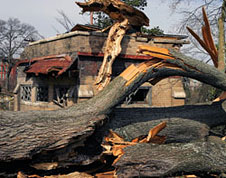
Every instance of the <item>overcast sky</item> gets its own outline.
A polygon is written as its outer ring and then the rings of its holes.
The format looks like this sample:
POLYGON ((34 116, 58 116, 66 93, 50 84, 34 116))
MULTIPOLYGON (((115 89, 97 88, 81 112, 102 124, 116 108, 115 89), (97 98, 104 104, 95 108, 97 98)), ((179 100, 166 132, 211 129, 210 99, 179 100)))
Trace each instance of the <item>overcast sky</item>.
MULTIPOLYGON (((55 36, 57 32, 56 29, 61 32, 65 32, 57 22, 55 18, 59 15, 57 11, 62 9, 68 16, 68 17, 76 23, 85 24, 89 23, 89 18, 88 14, 83 15, 79 14, 82 10, 75 4, 75 0, 0 0, 0 19, 6 20, 10 17, 14 17, 18 18, 22 22, 27 23, 33 25, 39 32, 39 33, 45 37, 55 36)), ((150 27, 158 26, 163 29, 165 33, 173 33, 175 28, 175 24, 180 20, 181 16, 175 13, 172 16, 168 3, 162 3, 161 0, 148 0, 148 7, 145 8, 145 13, 150 19, 150 27)), ((77 1, 83 2, 83 0, 79 0, 77 1)))

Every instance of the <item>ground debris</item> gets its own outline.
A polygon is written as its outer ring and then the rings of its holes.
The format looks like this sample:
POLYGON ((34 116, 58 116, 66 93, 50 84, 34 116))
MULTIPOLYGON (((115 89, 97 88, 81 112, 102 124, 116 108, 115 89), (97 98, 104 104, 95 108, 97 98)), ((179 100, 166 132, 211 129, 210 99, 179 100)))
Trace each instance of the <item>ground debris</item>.
POLYGON ((77 172, 72 173, 65 175, 58 175, 46 176, 42 177, 38 175, 25 175, 24 173, 20 172, 18 172, 17 178, 92 178, 94 177, 90 175, 85 173, 77 172))
POLYGON ((95 178, 117 178, 116 173, 116 171, 108 171, 110 172, 99 173, 95 175, 95 178))
POLYGON ((162 144, 165 142, 166 138, 166 136, 158 136, 157 134, 166 127, 166 121, 162 122, 153 128, 149 131, 148 135, 143 135, 133 139, 131 142, 126 142, 123 137, 122 137, 115 132, 114 133, 111 129, 109 132, 109 134, 106 138, 105 136, 105 143, 101 145, 106 151, 103 152, 103 154, 112 155, 116 157, 117 157, 114 161, 112 165, 115 165, 118 160, 123 156, 124 152, 124 148, 135 145, 139 143, 147 143, 162 144))

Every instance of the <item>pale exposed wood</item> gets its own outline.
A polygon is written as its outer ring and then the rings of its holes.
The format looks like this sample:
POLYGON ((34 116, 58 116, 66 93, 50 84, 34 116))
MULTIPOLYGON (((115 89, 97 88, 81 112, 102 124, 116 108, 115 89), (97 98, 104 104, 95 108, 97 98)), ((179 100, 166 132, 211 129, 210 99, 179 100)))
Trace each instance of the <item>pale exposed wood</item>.
POLYGON ((116 178, 118 177, 114 174, 117 172, 113 171, 111 171, 109 172, 99 173, 94 176, 97 178, 116 178))
POLYGON ((54 104, 55 104, 61 108, 64 108, 64 105, 63 105, 59 102, 56 100, 52 100, 54 104))
POLYGON ((165 48, 161 48, 148 45, 141 45, 138 47, 138 51, 136 52, 145 54, 162 59, 174 59, 170 54, 169 50, 165 48), (158 55, 160 56, 157 56, 158 55))
MULTIPOLYGON (((125 141, 117 134, 113 134, 118 142, 124 142, 125 145, 116 146, 113 154, 118 156, 119 162, 115 161, 117 169, 117 175, 122 177, 137 176, 168 176, 186 171, 193 173, 198 171, 220 173, 226 171, 225 143, 221 140, 208 138, 211 127, 220 125, 226 123, 226 104, 223 102, 210 105, 190 106, 164 109, 152 108, 145 115, 145 111, 139 111, 132 113, 127 110, 125 114, 127 118, 123 118, 122 112, 117 119, 117 110, 114 114, 115 118, 107 121, 107 117, 113 108, 125 99, 130 93, 134 91, 146 81, 154 80, 176 75, 190 77, 212 85, 219 88, 226 90, 226 75, 210 66, 183 55, 175 51, 171 50, 167 52, 167 58, 150 61, 143 63, 138 66, 132 66, 108 85, 104 90, 90 100, 69 108, 56 111, 45 111, 17 113, 11 112, 2 112, 0 118, 1 122, 0 135, 0 160, 1 172, 7 173, 8 166, 16 165, 22 169, 28 165, 44 166, 44 168, 64 168, 72 165, 74 166, 89 165, 98 160, 101 153, 98 149, 101 143, 107 129, 111 128, 122 133, 128 137, 133 135, 140 136, 150 125, 154 125, 160 121, 167 121, 167 127, 165 133, 167 136, 166 140, 169 144, 164 145, 138 144, 129 141, 125 141), (58 163, 54 164, 57 159, 58 163)), ((86 11, 90 11, 101 10, 105 12, 111 12, 111 7, 122 10, 124 6, 119 0, 91 0, 87 3, 78 3, 86 11)), ((126 7, 126 14, 121 14, 119 10, 108 14, 113 18, 117 20, 121 23, 125 22, 127 27, 128 23, 139 27, 147 22, 144 18, 144 22, 139 18, 129 18, 128 22, 125 17, 131 14, 134 10, 126 7), (136 24, 132 24, 133 20, 136 24)), ((80 175, 72 173, 68 175, 64 175, 61 177, 79 177, 80 175)), ((123 36, 118 36, 115 41, 121 41, 123 36)), ((165 141, 165 137, 158 137, 158 139, 165 141)), ((19 177, 27 175, 18 174, 19 177)), ((108 69, 107 74, 111 74, 108 69)), ((153 131, 154 135, 158 131, 153 131)), ((107 54, 112 58, 111 54, 107 54)), ((115 51, 120 51, 119 48, 115 51)), ((159 127, 164 127, 164 124, 159 127)))
POLYGON ((225 33, 224 18, 222 17, 220 17, 218 21, 219 36, 218 41, 219 41, 218 44, 219 47, 218 52, 218 69, 224 72, 225 72, 225 33))
POLYGON ((148 142, 153 138, 162 130, 166 127, 166 122, 163 122, 161 123, 149 131, 147 138, 147 142, 148 142))
MULTIPOLYGON (((208 53, 210 55, 215 67, 219 67, 218 53, 215 45, 213 39, 209 22, 206 12, 203 6, 202 10, 203 14, 203 20, 205 24, 206 25, 202 26, 202 29, 203 41, 191 28, 187 27, 188 30, 192 35, 199 43, 208 53)), ((221 67, 224 66, 224 64, 219 65, 222 66, 219 68, 223 68, 221 67)))
POLYGON ((217 102, 221 100, 225 100, 226 98, 226 92, 225 91, 221 93, 220 96, 215 99, 214 102, 217 102))
POLYGON ((44 163, 34 164, 30 166, 38 170, 51 170, 55 169, 59 166, 57 162, 54 162, 50 163, 44 163))
POLYGON ((129 27, 128 20, 126 19, 122 22, 116 22, 111 28, 109 32, 107 40, 106 45, 103 62, 99 71, 95 84, 97 85, 97 89, 100 90, 101 90, 107 85, 108 85, 111 79, 112 71, 112 65, 115 59, 120 53, 122 49, 121 46, 121 42, 126 32, 129 27))
POLYGON ((105 49, 103 62, 98 74, 95 84, 97 85, 97 90, 101 91, 104 87, 108 85, 111 79, 112 71, 112 65, 116 57, 120 54, 121 50, 121 42, 127 30, 132 27, 139 31, 143 25, 149 26, 149 20, 146 15, 142 12, 127 4, 119 0, 90 0, 87 2, 76 2, 83 10, 83 12, 90 11, 101 11, 109 15, 112 19, 116 21, 116 22, 111 28, 109 32, 106 44, 106 49, 105 49))
POLYGON ((38 175, 25 175, 24 173, 20 172, 18 172, 17 177, 18 178, 94 178, 94 177, 88 174, 84 173, 76 172, 65 175, 62 175, 58 174, 60 175, 46 176, 42 177, 38 175))

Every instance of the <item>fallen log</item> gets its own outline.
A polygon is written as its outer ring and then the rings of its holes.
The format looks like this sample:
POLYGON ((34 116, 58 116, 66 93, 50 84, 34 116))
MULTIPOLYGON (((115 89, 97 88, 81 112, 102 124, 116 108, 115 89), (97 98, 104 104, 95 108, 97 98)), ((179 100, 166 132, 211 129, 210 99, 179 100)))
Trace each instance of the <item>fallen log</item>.
POLYGON ((166 143, 186 143, 199 140, 204 140, 210 133, 210 129, 219 125, 224 125, 226 113, 225 112, 226 106, 224 102, 219 102, 219 103, 196 105, 175 107, 163 108, 119 108, 115 109, 113 113, 112 118, 106 125, 101 128, 102 131, 111 129, 116 132, 123 137, 126 141, 130 141, 138 136, 147 134, 150 128, 151 128, 163 121, 167 122, 167 127, 160 133, 167 136, 166 143))
POLYGON ((154 177, 175 176, 179 172, 185 174, 183 175, 196 174, 197 176, 208 177, 207 173, 214 173, 219 175, 223 172, 226 172, 225 161, 225 157, 226 143, 220 139, 216 137, 209 137, 207 141, 187 143, 183 144, 179 143, 164 145, 143 144, 139 144, 125 148, 125 153, 116 165, 118 178, 127 177, 154 177))
MULTIPOLYGON (((175 51, 170 51, 171 55, 175 57, 174 59, 166 59, 166 62, 178 66, 174 69, 165 67, 156 68, 152 61, 145 62, 138 66, 133 65, 127 69, 119 76, 110 83, 105 89, 92 99, 66 109, 62 109, 57 111, 41 111, 19 112, 0 112, 0 162, 1 172, 6 172, 22 170, 33 165, 56 162, 55 168, 64 168, 73 165, 88 165, 99 159, 102 152, 100 145, 107 129, 108 123, 114 122, 113 119, 106 123, 108 116, 114 107, 124 100, 125 97, 135 90, 143 83, 151 79, 176 75, 184 76, 194 78, 207 83, 224 90, 226 89, 226 75, 213 67, 196 60, 187 57, 175 51)), ((149 125, 154 125, 161 120, 168 119, 169 123, 167 129, 166 135, 168 135, 168 143, 175 142, 185 142, 200 139, 204 139, 208 134, 208 128, 226 123, 225 116, 225 103, 220 102, 212 105, 203 106, 191 106, 187 117, 183 118, 183 114, 189 107, 174 108, 174 112, 168 115, 164 111, 169 112, 164 109, 159 109, 159 115, 150 110, 149 114, 146 118, 154 121, 149 125), (193 129, 193 125, 197 125, 194 129, 194 135, 186 129, 186 123, 190 120, 194 122, 189 128, 193 129), (173 133, 176 129, 185 127, 177 133, 173 133), (181 139, 182 135, 186 135, 185 139, 181 139), (176 127, 179 122, 181 127, 176 127), (180 114, 184 120, 181 121, 180 114), (200 113, 204 115, 201 118, 200 113), (174 118, 178 118, 173 122, 174 118)), ((111 124, 114 130, 125 127, 123 119, 111 124)), ((128 127, 136 123, 147 123, 137 118, 127 121, 128 127)), ((142 125, 140 130, 144 130, 142 125)))

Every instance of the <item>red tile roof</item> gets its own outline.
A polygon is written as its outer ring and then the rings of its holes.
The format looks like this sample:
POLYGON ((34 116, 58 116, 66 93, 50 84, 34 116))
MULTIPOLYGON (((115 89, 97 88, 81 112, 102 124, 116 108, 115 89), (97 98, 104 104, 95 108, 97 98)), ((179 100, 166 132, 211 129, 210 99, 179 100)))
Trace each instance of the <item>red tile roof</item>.
POLYGON ((36 75, 43 74, 47 74, 51 72, 56 72, 56 76, 58 76, 67 71, 74 62, 74 60, 72 60, 70 56, 66 55, 54 55, 50 56, 46 56, 37 58, 35 58, 28 60, 23 60, 16 64, 18 65, 15 66, 18 66, 24 63, 30 63, 30 65, 26 71, 24 72, 29 73, 33 73, 36 75))

